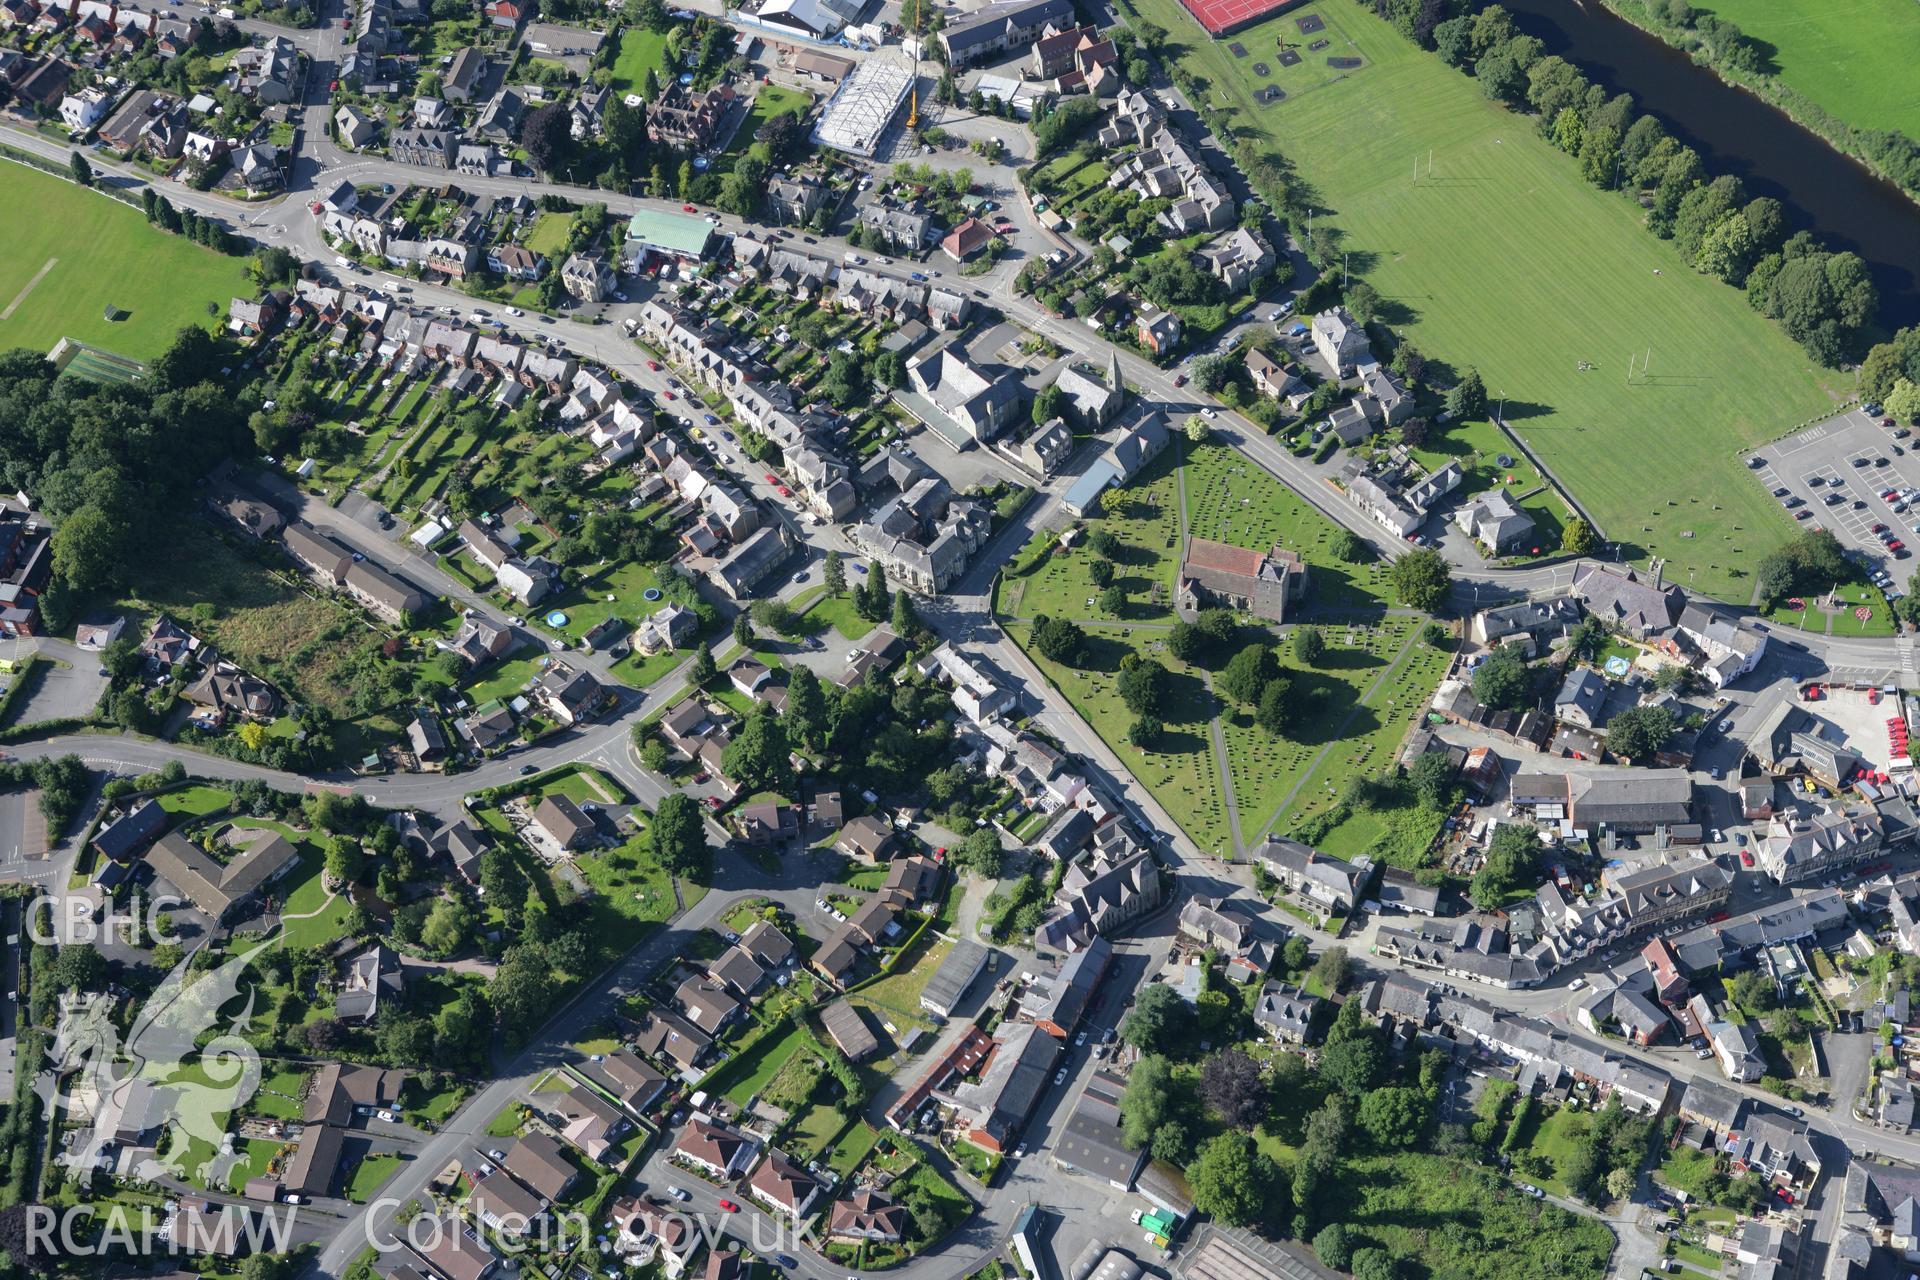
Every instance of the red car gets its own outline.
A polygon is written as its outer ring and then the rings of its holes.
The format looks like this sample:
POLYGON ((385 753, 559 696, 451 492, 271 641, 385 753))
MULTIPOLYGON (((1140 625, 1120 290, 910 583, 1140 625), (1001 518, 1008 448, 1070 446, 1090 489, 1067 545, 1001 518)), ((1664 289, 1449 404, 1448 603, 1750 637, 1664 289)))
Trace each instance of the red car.
POLYGON ((696 212, 696 207, 689 203, 683 204, 683 211, 689 213, 696 212))
POLYGON ((676 393, 671 390, 664 390, 663 393, 668 400, 673 400, 677 399, 676 393))
POLYGON ((1722 910, 1710 916, 1708 920, 1709 923, 1717 923, 1730 918, 1730 913, 1724 910, 1722 910))
POLYGON ((1187 377, 1184 373, 1176 376, 1173 383, 1177 388, 1185 385, 1187 381, 1187 377))
POLYGON ((778 494, 784 498, 791 497, 791 491, 786 485, 778 485, 777 490, 778 494))
POLYGON ((1887 526, 1883 523, 1875 523, 1871 527, 1871 533, 1879 534, 1887 531, 1887 526))
POLYGON ((655 361, 648 358, 645 362, 647 368, 651 371, 659 371, 661 366, 655 361))
POLYGON ((740 1206, 731 1200, 721 1199, 718 1203, 721 1210, 728 1213, 736 1213, 740 1212, 740 1206))
POLYGON ((1902 541, 1898 539, 1894 539, 1887 542, 1888 548, 1896 553, 1904 549, 1904 545, 1902 541))
POLYGON ((711 810, 718 811, 723 807, 723 803, 719 797, 715 796, 710 796, 706 798, 706 804, 711 810))
POLYGON ((778 485, 777 477, 772 473, 766 473, 763 478, 765 483, 772 485, 778 485))
POLYGON ((1749 850, 1743 849, 1740 852, 1740 859, 1743 866, 1750 868, 1755 865, 1755 860, 1752 854, 1749 850))

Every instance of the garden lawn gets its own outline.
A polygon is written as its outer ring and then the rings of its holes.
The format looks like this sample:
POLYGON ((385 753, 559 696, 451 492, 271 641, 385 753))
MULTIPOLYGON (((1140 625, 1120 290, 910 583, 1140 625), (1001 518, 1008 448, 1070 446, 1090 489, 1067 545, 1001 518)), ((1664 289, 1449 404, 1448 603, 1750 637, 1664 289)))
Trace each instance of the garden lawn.
POLYGON ((647 71, 652 69, 664 84, 667 72, 667 32, 636 25, 627 27, 620 35, 619 49, 611 68, 610 87, 623 94, 628 92, 641 93, 644 89, 647 71))
MULTIPOLYGON (((1904 0, 1855 0, 1846 4, 1822 6, 1811 0, 1714 0, 1699 10, 1736 24, 1747 36, 1770 46, 1779 82, 1855 128, 1896 130, 1920 139, 1920 99, 1912 91, 1913 59, 1920 46, 1920 9, 1904 0)), ((1635 4, 1622 4, 1622 10, 1637 17, 1635 4)))
POLYGON ((813 1040, 803 1024, 795 1024, 783 1035, 762 1037, 749 1046, 726 1066, 720 1077, 709 1086, 709 1091, 721 1091, 730 1100, 742 1106, 759 1093, 795 1053, 812 1046, 813 1040))
POLYGON ((347 1189, 348 1198, 355 1203, 364 1203, 371 1199, 402 1163, 401 1157, 396 1153, 366 1155, 355 1168, 347 1189))
POLYGON ((809 622, 821 627, 830 626, 844 638, 850 641, 857 641, 871 632, 876 624, 859 614, 850 596, 830 597, 822 595, 805 610, 805 617, 809 622))
POLYGON ((864 1121, 856 1121, 854 1125, 839 1142, 829 1163, 829 1167, 844 1178, 851 1175, 865 1159, 878 1140, 879 1133, 864 1121))
POLYGON ((913 963, 863 988, 851 998, 853 1003, 862 1005, 896 1026, 930 1026, 919 1002, 926 983, 952 949, 951 940, 937 939, 929 945, 923 942, 921 952, 913 963))
POLYGON ((752 108, 729 144, 726 152, 734 154, 744 153, 755 139, 755 134, 775 116, 787 112, 805 113, 813 103, 813 96, 806 91, 770 83, 761 83, 754 99, 752 108))
MULTIPOLYGON (((1733 572, 1783 542, 1792 526, 1740 463, 1737 452, 1821 415, 1851 392, 1851 379, 1821 371, 1736 291, 1691 271, 1673 246, 1648 234, 1632 201, 1583 184, 1572 162, 1539 137, 1533 123, 1486 100, 1476 84, 1356 5, 1321 6, 1336 55, 1363 57, 1365 66, 1343 77, 1332 77, 1317 54, 1272 81, 1289 91, 1284 101, 1256 106, 1250 65, 1208 39, 1176 0, 1134 0, 1139 13, 1170 31, 1179 55, 1237 127, 1250 128, 1289 159, 1316 194, 1316 206, 1343 228, 1355 263, 1386 301, 1381 315, 1432 357, 1479 372, 1518 430, 1633 558, 1665 554, 1674 569, 1694 569, 1699 590, 1745 602, 1752 587, 1733 572), (1651 346, 1651 374, 1626 382, 1626 362, 1651 346), (1432 174, 1413 181, 1413 162, 1432 153, 1432 174), (1647 484, 1648 459, 1659 460, 1658 498, 1647 484)), ((1296 35, 1291 13, 1235 34, 1242 45, 1260 51, 1296 35)))
POLYGON ((466 694, 477 706, 495 699, 509 698, 520 691, 528 681, 539 674, 546 662, 545 655, 536 654, 523 658, 506 660, 483 670, 480 678, 466 688, 466 694))
POLYGON ((577 642, 592 628, 609 617, 617 617, 631 625, 660 608, 665 601, 645 599, 644 592, 660 588, 658 576, 652 569, 638 563, 629 562, 611 566, 594 574, 557 597, 550 597, 528 611, 530 620, 549 632, 577 642), (548 615, 555 610, 565 614, 568 622, 556 627, 547 622, 548 615))
POLYGON ((243 259, 221 255, 150 226, 139 209, 22 164, 0 164, 0 225, 7 228, 4 254, 0 254, 0 350, 23 346, 45 353, 62 337, 71 337, 144 362, 162 353, 183 325, 215 328, 231 297, 254 292, 243 271, 243 259), (131 314, 116 322, 104 318, 109 304, 131 314))
POLYGON ((563 252, 568 242, 572 227, 573 215, 559 212, 542 212, 524 242, 524 247, 548 257, 552 257, 563 252))
POLYGON ((225 811, 233 801, 232 793, 223 789, 200 785, 195 785, 161 794, 158 798, 161 807, 174 819, 187 819, 225 811))
POLYGON ((296 949, 328 945, 343 936, 346 918, 351 908, 350 900, 344 895, 329 896, 323 882, 324 857, 313 844, 301 839, 299 861, 289 874, 281 914, 282 923, 281 946, 296 949))
POLYGON ((243 1157, 228 1171, 228 1186, 236 1193, 242 1192, 248 1180, 255 1177, 264 1176, 268 1171, 268 1163, 283 1144, 275 1140, 236 1138, 235 1151, 243 1157))

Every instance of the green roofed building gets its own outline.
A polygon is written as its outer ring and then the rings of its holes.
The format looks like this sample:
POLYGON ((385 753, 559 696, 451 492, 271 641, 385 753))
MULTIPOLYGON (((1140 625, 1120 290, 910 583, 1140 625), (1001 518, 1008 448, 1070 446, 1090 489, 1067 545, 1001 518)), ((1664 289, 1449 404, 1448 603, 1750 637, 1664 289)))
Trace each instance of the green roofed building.
POLYGON ((642 210, 634 214, 629 224, 626 242, 632 254, 648 251, 675 258, 696 260, 704 257, 714 234, 714 228, 704 218, 683 213, 642 210))

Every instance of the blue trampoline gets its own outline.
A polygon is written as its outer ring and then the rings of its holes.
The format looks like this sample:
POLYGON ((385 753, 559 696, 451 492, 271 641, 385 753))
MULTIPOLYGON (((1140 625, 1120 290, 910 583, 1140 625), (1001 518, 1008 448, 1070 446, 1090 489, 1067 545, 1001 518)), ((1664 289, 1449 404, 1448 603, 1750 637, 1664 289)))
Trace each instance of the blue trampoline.
POLYGON ((656 601, 660 599, 662 595, 661 591, 657 588, 648 588, 643 591, 643 598, 648 601, 656 601))
POLYGON ((562 611, 554 610, 545 617, 548 625, 555 627, 564 627, 569 621, 568 615, 562 611))

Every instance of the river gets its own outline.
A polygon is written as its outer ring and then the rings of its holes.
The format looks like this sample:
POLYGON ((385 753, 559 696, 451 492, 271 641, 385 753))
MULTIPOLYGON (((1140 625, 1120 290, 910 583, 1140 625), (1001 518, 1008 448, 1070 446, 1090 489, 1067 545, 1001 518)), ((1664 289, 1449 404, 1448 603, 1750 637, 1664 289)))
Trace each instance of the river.
POLYGON ((1756 96, 1723 81, 1684 54, 1611 13, 1597 0, 1498 0, 1513 13, 1519 29, 1542 40, 1548 53, 1561 55, 1610 92, 1629 92, 1640 107, 1656 114, 1675 137, 1697 150, 1710 173, 1739 175, 1750 194, 1780 200, 1793 227, 1811 229, 1830 247, 1854 251, 1866 262, 1880 292, 1882 322, 1892 328, 1920 323, 1920 205, 1756 96))

